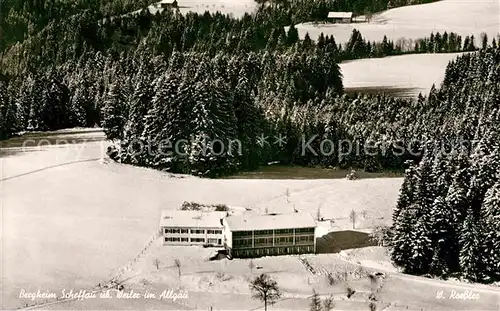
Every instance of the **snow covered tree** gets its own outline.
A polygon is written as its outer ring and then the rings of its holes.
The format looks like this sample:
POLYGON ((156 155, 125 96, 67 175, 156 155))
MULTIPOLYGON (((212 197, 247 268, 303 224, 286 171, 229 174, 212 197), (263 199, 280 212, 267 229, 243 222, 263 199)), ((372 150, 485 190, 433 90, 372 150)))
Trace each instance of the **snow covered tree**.
POLYGON ((391 253, 391 258, 396 265, 403 267, 404 270, 411 273, 415 270, 412 263, 412 253, 414 246, 414 240, 415 238, 414 229, 416 225, 417 217, 416 213, 419 208, 415 203, 401 210, 394 222, 392 236, 391 246, 392 244, 391 253))
POLYGON ((459 257, 461 269, 465 277, 473 281, 479 281, 482 276, 483 267, 481 265, 481 259, 482 255, 480 254, 481 248, 480 243, 480 228, 478 228, 477 220, 472 209, 468 209, 466 217, 460 234, 460 245, 461 247, 459 257))
POLYGON ((484 272, 490 281, 500 280, 500 200, 500 181, 499 181, 487 191, 482 207, 481 215, 484 215, 484 227, 482 231, 482 255, 486 258, 484 263, 486 266, 484 272))
POLYGON ((399 194, 396 206, 393 212, 393 223, 395 223, 398 218, 401 211, 407 208, 415 202, 416 178, 416 171, 414 166, 411 166, 405 170, 405 175, 402 186, 399 191, 399 194))
POLYGON ((450 272, 450 268, 455 269, 458 256, 458 248, 457 235, 451 223, 453 216, 453 212, 442 197, 437 197, 433 204, 429 221, 431 225, 431 239, 433 243, 433 248, 434 252, 430 266, 430 271, 433 275, 444 276, 450 272))
POLYGON ((11 129, 6 119, 7 110, 8 110, 10 105, 9 103, 9 99, 7 96, 7 89, 6 84, 2 81, 0 81, 0 140, 8 138, 9 135, 11 131, 11 129))
POLYGON ((119 82, 115 82, 115 83, 111 85, 108 92, 105 97, 105 101, 102 113, 103 117, 102 126, 106 135, 108 139, 113 140, 117 139, 120 140, 123 138, 124 132, 124 128, 126 121, 126 114, 125 99, 121 89, 121 85, 119 82))

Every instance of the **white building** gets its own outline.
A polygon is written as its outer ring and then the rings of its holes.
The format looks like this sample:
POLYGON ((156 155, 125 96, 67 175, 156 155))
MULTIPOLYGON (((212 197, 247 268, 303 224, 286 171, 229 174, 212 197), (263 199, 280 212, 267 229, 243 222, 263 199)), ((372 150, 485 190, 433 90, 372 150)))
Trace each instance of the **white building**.
POLYGON ((335 23, 351 23, 353 14, 352 12, 329 12, 327 18, 335 23))
POLYGON ((198 245, 223 246, 223 224, 222 219, 226 216, 227 212, 210 212, 194 211, 172 210, 166 210, 162 212, 160 223, 160 228, 164 245, 198 245))
POLYGON ((288 214, 250 215, 229 216, 224 218, 224 245, 231 257, 255 257, 277 255, 297 254, 312 253, 316 253, 316 242, 315 235, 316 223, 311 215, 307 213, 294 213, 288 214))

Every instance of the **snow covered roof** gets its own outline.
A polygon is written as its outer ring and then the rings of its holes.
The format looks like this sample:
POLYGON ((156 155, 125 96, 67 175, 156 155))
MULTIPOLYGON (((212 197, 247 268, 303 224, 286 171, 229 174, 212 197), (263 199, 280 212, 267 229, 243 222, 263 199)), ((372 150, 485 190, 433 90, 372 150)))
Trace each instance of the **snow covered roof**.
POLYGON ((355 22, 366 22, 367 20, 366 16, 357 16, 359 17, 354 17, 353 20, 355 22))
POLYGON ((316 227, 316 223, 311 215, 307 213, 293 213, 291 214, 280 214, 258 215, 252 215, 228 216, 226 219, 228 226, 231 231, 242 231, 259 230, 280 229, 303 228, 307 228, 316 227))
POLYGON ((172 4, 176 1, 174 0, 163 0, 158 3, 162 4, 172 4))
POLYGON ((193 228, 193 227, 200 228, 222 228, 221 220, 226 216, 226 212, 212 212, 194 211, 172 210, 164 210, 161 215, 160 227, 164 227, 193 228))
POLYGON ((348 18, 352 18, 353 13, 351 12, 329 12, 328 14, 328 18, 342 18, 340 19, 348 18))

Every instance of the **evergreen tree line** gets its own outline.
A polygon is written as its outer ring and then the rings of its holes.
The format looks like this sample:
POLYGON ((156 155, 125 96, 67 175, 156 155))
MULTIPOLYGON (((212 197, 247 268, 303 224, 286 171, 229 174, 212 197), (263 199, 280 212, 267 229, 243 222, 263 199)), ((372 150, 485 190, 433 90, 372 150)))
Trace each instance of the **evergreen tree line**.
MULTIPOLYGON (((302 41, 294 24, 285 33, 284 26, 290 25, 282 14, 266 5, 253 14, 247 14, 239 19, 218 13, 212 14, 207 13, 200 15, 191 13, 182 15, 175 11, 166 10, 153 16, 147 9, 137 13, 107 17, 89 10, 84 10, 62 19, 50 19, 41 31, 27 34, 24 41, 9 45, 0 58, 1 74, 17 76, 27 71, 34 73, 42 71, 51 66, 64 64, 69 61, 76 61, 86 53, 97 52, 117 58, 121 53, 133 53, 138 50, 168 57, 176 50, 180 52, 191 51, 208 52, 214 55, 222 50, 228 53, 266 50, 271 51, 284 49, 302 41)), ((348 43, 343 46, 335 43, 335 38, 321 35, 315 43, 308 34, 303 41, 303 49, 329 44, 337 61, 371 57, 380 57, 405 53, 442 52, 450 52, 475 49, 474 38, 466 38, 462 47, 460 36, 452 33, 437 34, 412 42, 408 40, 399 40, 395 43, 384 38, 381 42, 367 42, 358 31, 354 30, 348 43)))
POLYGON ((93 1, 79 0, 4 0, 0 2, 0 53, 10 46, 18 42, 22 42, 26 39, 42 30, 51 22, 57 23, 66 19, 73 15, 79 14, 84 10, 99 18, 119 15, 145 8, 150 4, 156 2, 156 0, 97 0, 93 1))
MULTIPOLYGON (((382 42, 371 42, 364 39, 359 31, 354 29, 349 41, 343 46, 341 44, 337 45, 333 36, 325 36, 321 33, 316 44, 318 48, 325 49, 334 54, 337 61, 368 58, 376 58, 406 54, 425 53, 440 53, 467 52, 476 51, 480 48, 485 49, 489 46, 488 37, 484 32, 481 37, 481 45, 477 47, 474 35, 468 36, 462 41, 462 37, 452 32, 451 33, 445 32, 441 35, 439 32, 433 33, 428 37, 415 40, 400 39, 396 42, 389 40, 384 36, 382 42)), ((306 46, 315 46, 307 33, 302 43, 306 46)), ((497 41, 494 37, 490 46, 497 47, 497 41)), ((287 33, 292 33, 296 30, 292 28, 287 33)))
MULTIPOLYGON (((115 17, 145 8, 149 5, 159 1, 153 0, 99 0, 95 1, 75 0, 5 0, 0 3, 0 52, 18 42, 22 42, 43 30, 52 23, 59 23, 85 12, 93 16, 98 20, 115 17)), ((260 9, 272 10, 277 22, 282 26, 302 22, 314 20, 325 20, 329 11, 353 11, 359 14, 382 11, 393 7, 431 2, 434 0, 359 0, 355 1, 339 0, 298 0, 286 1, 282 0, 270 1, 257 1, 258 3, 267 2, 273 5, 264 5, 260 9)))
POLYGON ((434 119, 442 119, 439 124, 443 133, 451 133, 455 130, 469 142, 453 152, 428 143, 423 157, 419 163, 412 164, 406 171, 404 180, 393 216, 393 225, 390 239, 392 251, 391 256, 394 262, 406 272, 419 275, 426 274, 443 277, 461 276, 473 281, 484 282, 500 281, 500 123, 499 103, 500 55, 498 48, 472 55, 464 55, 448 65, 444 85, 437 94, 437 98, 442 98, 442 104, 433 108, 434 119), (456 127, 457 122, 463 123, 461 127, 456 127))
MULTIPOLYGON (((337 81, 331 85, 336 91, 341 89, 338 72, 334 63, 346 59, 376 56, 391 55, 395 53, 394 43, 385 39, 380 43, 366 43, 356 29, 351 39, 344 47, 336 44, 332 36, 321 36, 316 43, 306 36, 306 40, 299 40, 297 30, 292 26, 287 32, 270 19, 274 11, 263 9, 253 16, 247 15, 241 19, 236 19, 220 14, 189 14, 185 16, 171 11, 165 11, 161 14, 153 15, 146 11, 126 16, 96 20, 96 16, 85 12, 57 22, 52 22, 42 31, 24 41, 9 48, 0 60, 2 65, 0 74, 3 82, 0 88, 3 95, 1 104, 3 113, 0 140, 9 137, 20 131, 31 130, 53 130, 67 127, 100 125, 102 120, 101 115, 105 95, 115 74, 102 75, 104 68, 130 66, 121 70, 119 76, 126 76, 125 80, 132 81, 140 63, 147 59, 159 58, 167 62, 175 51, 182 54, 191 53, 205 54, 213 58, 220 53, 239 58, 252 51, 260 55, 267 53, 273 57, 288 57, 293 54, 303 58, 320 56, 323 64, 332 64, 332 69, 326 68, 319 76, 333 74, 323 80, 306 78, 312 74, 311 68, 298 68, 294 78, 298 104, 306 103, 316 91, 325 92, 325 81, 337 81)), ((438 42, 442 45, 456 47, 449 42, 460 43, 460 37, 450 34, 447 38, 459 38, 455 40, 435 40, 432 34, 429 42, 438 42)), ((306 61, 302 61, 300 66, 311 66, 306 61)))

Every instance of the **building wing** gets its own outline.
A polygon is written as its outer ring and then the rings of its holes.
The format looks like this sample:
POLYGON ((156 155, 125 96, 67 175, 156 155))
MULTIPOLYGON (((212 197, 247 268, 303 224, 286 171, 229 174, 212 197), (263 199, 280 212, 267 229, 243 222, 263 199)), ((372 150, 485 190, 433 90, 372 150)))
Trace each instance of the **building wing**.
POLYGON ((292 214, 280 214, 258 215, 251 215, 228 216, 226 220, 229 230, 234 231, 245 231, 260 230, 279 229, 302 228, 316 228, 316 223, 311 215, 307 213, 294 213, 292 214))
POLYGON ((166 210, 162 212, 160 223, 160 227, 181 228, 191 228, 195 227, 202 228, 222 228, 222 219, 226 216, 227 212, 213 212, 193 211, 171 210, 166 210))

